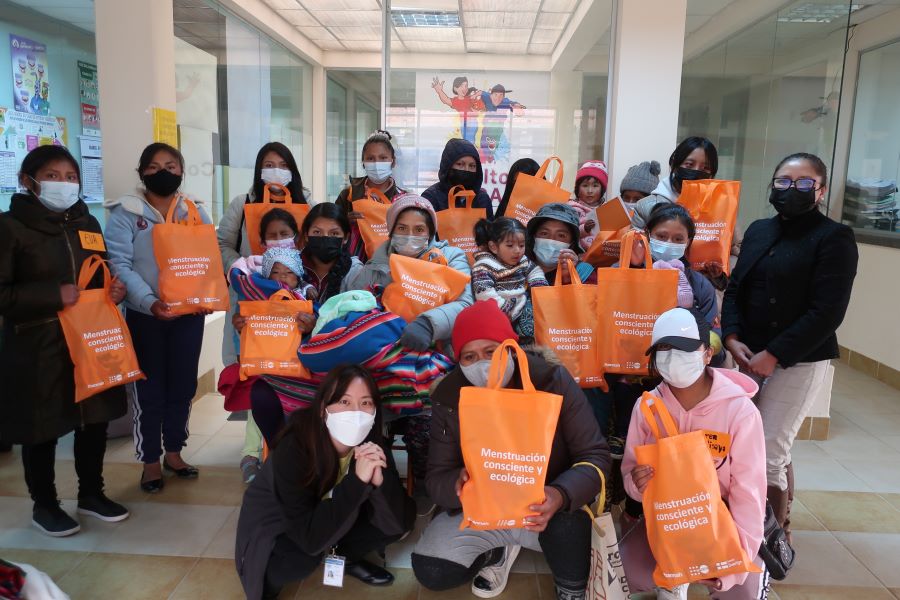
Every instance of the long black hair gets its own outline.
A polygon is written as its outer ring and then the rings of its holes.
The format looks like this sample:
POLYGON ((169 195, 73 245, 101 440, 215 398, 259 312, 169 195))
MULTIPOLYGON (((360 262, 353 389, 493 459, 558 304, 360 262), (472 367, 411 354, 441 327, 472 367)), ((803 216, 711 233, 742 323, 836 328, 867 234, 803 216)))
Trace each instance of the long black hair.
POLYGON ((62 160, 69 162, 78 175, 79 183, 81 180, 81 175, 78 163, 69 151, 64 146, 50 145, 41 145, 30 151, 23 160, 19 173, 20 184, 24 176, 30 177, 33 183, 35 179, 38 171, 51 162, 62 160))
MULTIPOLYGON (((334 220, 340 227, 345 238, 350 235, 351 227, 347 215, 338 205, 331 202, 323 202, 312 207, 300 226, 304 244, 313 223, 320 218, 334 220)), ((329 298, 340 293, 343 280, 353 264, 351 256, 345 244, 339 257, 329 270, 327 284, 318 301, 323 302, 329 298)))
POLYGON ((689 213, 684 207, 678 204, 666 202, 662 202, 654 206, 648 216, 646 227, 646 232, 648 236, 655 227, 660 224, 671 221, 677 221, 686 227, 688 233, 689 247, 695 236, 696 230, 694 222, 689 213))
POLYGON ((312 403, 307 409, 294 411, 275 441, 275 446, 290 437, 299 447, 301 452, 307 459, 295 465, 299 482, 303 485, 315 487, 317 497, 322 497, 333 488, 337 480, 340 460, 324 420, 325 408, 339 401, 353 381, 360 379, 365 383, 376 407, 375 422, 370 433, 366 439, 383 446, 381 404, 378 388, 369 371, 359 365, 349 364, 338 366, 332 369, 319 386, 312 403))
POLYGON ((510 167, 504 192, 496 212, 496 216, 504 216, 518 173, 525 173, 534 176, 541 167, 533 158, 522 158, 515 161, 510 167))
POLYGON ((253 186, 254 202, 261 202, 264 194, 264 183, 261 177, 262 165, 265 157, 269 152, 274 152, 285 161, 292 174, 292 180, 286 186, 290 193, 292 203, 299 204, 306 204, 303 189, 302 178, 295 159, 290 149, 280 142, 269 142, 261 147, 256 158, 253 179, 253 186))

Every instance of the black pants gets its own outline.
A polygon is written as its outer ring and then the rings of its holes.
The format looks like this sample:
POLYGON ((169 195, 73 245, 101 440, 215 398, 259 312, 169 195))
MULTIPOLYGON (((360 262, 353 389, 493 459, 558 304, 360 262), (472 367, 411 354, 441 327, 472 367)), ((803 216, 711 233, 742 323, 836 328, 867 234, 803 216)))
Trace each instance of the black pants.
POLYGON ((253 383, 250 396, 252 416, 267 444, 270 449, 274 447, 274 441, 279 433, 284 427, 286 419, 282 405, 276 393, 269 384, 260 378, 253 383))
MULTIPOLYGON (((321 563, 324 555, 310 555, 305 553, 286 535, 282 534, 277 539, 266 569, 264 598, 275 598, 284 586, 292 582, 306 579, 321 563)), ((336 554, 345 557, 349 563, 363 559, 370 552, 380 550, 402 537, 401 535, 388 536, 369 522, 367 516, 361 513, 356 522, 337 545, 336 554)))
MULTIPOLYGON (((87 425, 82 429, 76 429, 74 436, 74 451, 75 467, 79 482, 78 497, 82 498, 102 493, 104 485, 102 473, 107 439, 107 422, 87 425)), ((32 499, 37 506, 50 507, 58 506, 58 498, 55 483, 55 456, 57 440, 22 446, 22 459, 26 482, 32 499)))

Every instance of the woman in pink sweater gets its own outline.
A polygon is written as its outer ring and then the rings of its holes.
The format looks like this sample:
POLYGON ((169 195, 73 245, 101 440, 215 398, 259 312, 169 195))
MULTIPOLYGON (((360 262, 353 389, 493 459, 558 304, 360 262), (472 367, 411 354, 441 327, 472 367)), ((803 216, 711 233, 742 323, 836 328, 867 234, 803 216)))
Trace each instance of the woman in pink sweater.
MULTIPOLYGON (((763 537, 766 491, 765 443, 760 413, 751 400, 757 391, 757 384, 750 378, 737 371, 707 367, 712 355, 709 324, 698 311, 676 308, 662 314, 653 326, 650 367, 664 379, 652 393, 662 400, 682 433, 698 430, 728 434, 719 436, 725 447, 710 452, 717 473, 721 494, 736 524, 743 549, 765 571, 764 565, 758 554, 763 537)), ((654 590, 652 575, 655 563, 648 544, 643 516, 624 534, 620 546, 625 571, 632 592, 654 590)), ((643 493, 654 473, 650 466, 636 464, 635 447, 656 442, 641 411, 634 410, 629 428, 622 467, 625 490, 633 498, 641 502, 643 493)), ((710 598, 747 600, 767 597, 768 573, 738 574, 701 582, 710 587, 710 598)), ((673 590, 658 589, 657 598, 687 598, 687 584, 673 590)))

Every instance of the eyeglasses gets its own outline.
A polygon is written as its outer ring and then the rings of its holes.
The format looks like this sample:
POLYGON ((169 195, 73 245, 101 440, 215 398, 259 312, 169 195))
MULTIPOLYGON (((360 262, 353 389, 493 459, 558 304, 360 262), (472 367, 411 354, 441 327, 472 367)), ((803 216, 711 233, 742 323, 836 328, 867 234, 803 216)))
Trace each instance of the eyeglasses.
POLYGON ((788 177, 772 178, 772 187, 777 190, 783 191, 788 189, 793 186, 800 192, 807 192, 819 189, 819 188, 815 179, 805 177, 794 180, 788 177))

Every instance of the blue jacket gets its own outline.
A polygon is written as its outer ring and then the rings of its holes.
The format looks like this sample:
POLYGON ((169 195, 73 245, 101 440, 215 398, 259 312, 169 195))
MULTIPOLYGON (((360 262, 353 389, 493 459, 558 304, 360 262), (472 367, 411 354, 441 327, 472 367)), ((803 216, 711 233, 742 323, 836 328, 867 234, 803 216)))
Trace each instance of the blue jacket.
MULTIPOLYGON (((141 191, 137 191, 114 200, 109 199, 103 204, 108 211, 105 235, 112 271, 127 287, 126 307, 149 315, 152 304, 159 299, 158 282, 159 272, 154 253, 152 230, 154 225, 164 222, 165 217, 149 204, 141 191)), ((204 223, 211 224, 210 218, 196 199, 190 198, 197 206, 204 223)), ((187 214, 183 204, 176 208, 176 218, 186 218, 187 214)))

